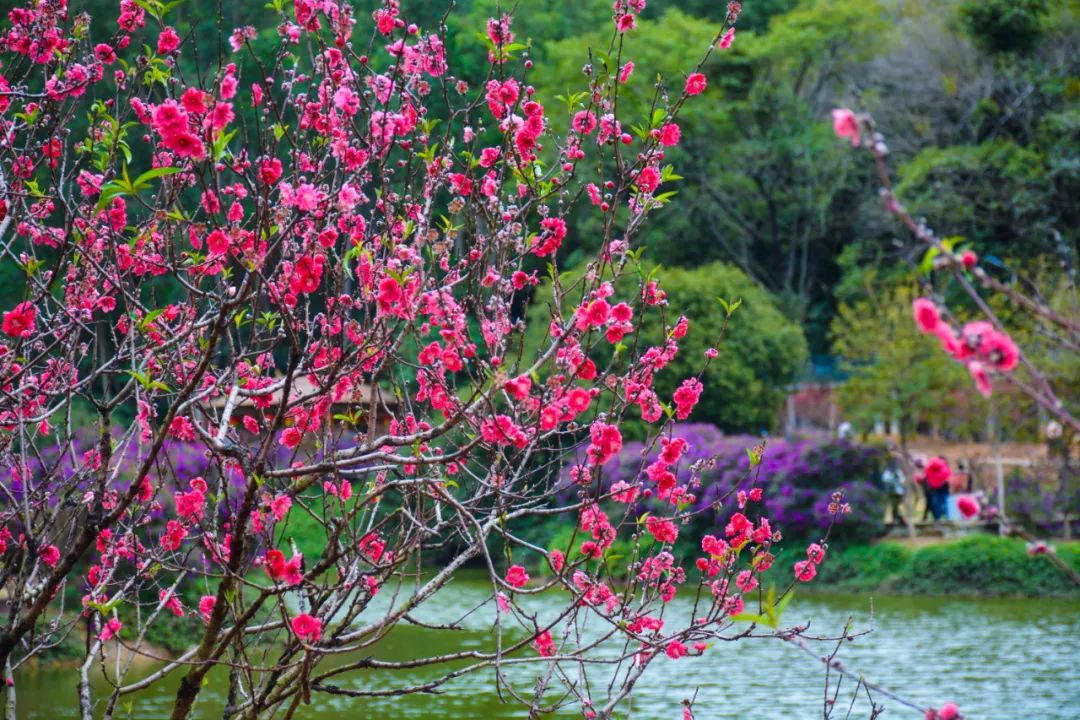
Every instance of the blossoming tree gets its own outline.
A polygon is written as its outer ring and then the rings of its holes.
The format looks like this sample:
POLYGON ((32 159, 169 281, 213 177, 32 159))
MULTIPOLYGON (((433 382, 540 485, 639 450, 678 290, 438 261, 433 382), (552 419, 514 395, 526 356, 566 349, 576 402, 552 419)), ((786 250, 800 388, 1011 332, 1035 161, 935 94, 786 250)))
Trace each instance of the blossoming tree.
MULTIPOLYGON (((774 561, 776 532, 749 491, 722 537, 693 538, 697 555, 677 560, 671 551, 693 507, 692 490, 666 482, 687 448, 664 435, 672 420, 687 418, 706 387, 689 376, 670 399, 653 392, 653 378, 675 355, 692 322, 668 316, 660 279, 643 273, 633 295, 615 296, 615 280, 639 272, 638 230, 668 198, 664 148, 679 143, 678 111, 708 88, 701 66, 658 83, 650 117, 619 117, 620 89, 637 79, 622 47, 646 1, 615 1, 610 45, 592 65, 583 91, 546 108, 529 85, 530 59, 506 15, 487 23, 488 75, 478 87, 454 77, 441 22, 418 28, 389 0, 367 18, 335 0, 275 0, 264 11, 277 31, 220 27, 216 52, 194 33, 170 26, 171 3, 122 0, 105 36, 64 0, 44 0, 13 9, 0 43, 0 237, 4 261, 22 272, 21 300, 3 310, 0 411, 0 582, 9 594, 0 637, 9 718, 16 713, 15 668, 74 634, 85 633, 85 652, 76 674, 81 717, 112 716, 131 692, 180 676, 171 717, 189 717, 211 668, 228 667, 231 717, 293 716, 317 694, 380 695, 429 691, 463 673, 520 662, 536 668, 532 692, 501 688, 536 716, 572 703, 589 717, 610 717, 651 663, 704 653, 710 639, 746 637, 757 626, 734 624, 746 607, 774 613, 758 582, 774 561), (378 663, 366 657, 322 667, 319 661, 367 649, 416 612, 468 562, 486 568, 497 647, 378 663), (653 424, 649 442, 664 452, 635 485, 603 492, 604 467, 622 447, 621 422, 632 415, 653 424), (582 205, 602 220, 603 243, 580 280, 562 284, 558 259, 569 212, 582 205), (175 615, 200 624, 198 643, 145 678, 131 676, 131 654, 147 653, 147 631, 175 615), (544 272, 554 281, 547 342, 535 355, 522 352, 522 302, 544 272), (342 688, 335 680, 376 664, 383 670, 447 666, 431 684, 364 690, 342 688), (527 519, 566 514, 579 527, 582 552, 537 547, 514 534, 527 519), (305 558, 286 537, 285 525, 298 514, 316 523, 326 549, 305 558), (663 344, 645 347, 636 342, 639 319, 658 313, 669 328, 663 344), (94 695, 90 674, 117 642, 130 654, 108 667, 109 691, 94 695), (562 599, 559 612, 541 618, 521 607, 519 598, 543 592, 562 599), (638 490, 656 491, 666 509, 642 518, 626 511, 638 490), (188 473, 169 451, 178 443, 198 448, 204 471, 188 473), (695 598, 694 618, 664 615, 676 592, 695 598), (557 468, 575 464, 572 500, 558 501, 557 468), (619 535, 635 543, 632 558, 612 559, 605 552, 619 535), (571 130, 557 137, 547 118, 566 112, 571 130), (529 577, 538 562, 548 567, 543 582, 529 577), (615 585, 615 563, 630 580, 615 585)), ((780 575, 781 586, 812 578, 826 551, 815 543, 780 575)), ((734 2, 701 61, 732 44, 740 4, 734 2)))

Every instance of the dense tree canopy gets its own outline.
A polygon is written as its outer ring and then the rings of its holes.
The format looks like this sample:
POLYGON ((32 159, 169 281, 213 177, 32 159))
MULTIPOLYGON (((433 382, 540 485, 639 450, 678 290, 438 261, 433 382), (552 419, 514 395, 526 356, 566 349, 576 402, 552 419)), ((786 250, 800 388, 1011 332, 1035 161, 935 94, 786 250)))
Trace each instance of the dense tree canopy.
MULTIPOLYGON (((980 254, 1023 265, 1042 255, 1076 254, 1080 213, 1072 199, 1080 192, 1080 64, 1075 49, 1080 39, 1080 11, 1067 0, 969 1, 765 0, 745 3, 733 46, 714 55, 703 70, 713 91, 712 102, 687 109, 680 121, 682 143, 667 154, 681 180, 668 184, 680 196, 677 210, 661 212, 646 239, 665 264, 693 266, 715 260, 735 265, 774 295, 787 316, 803 325, 813 353, 830 352, 829 327, 844 293, 846 269, 879 263, 885 275, 904 259, 891 245, 896 228, 877 211, 874 181, 832 139, 827 113, 836 104, 864 104, 888 137, 900 172, 902 195, 917 214, 932 218, 943 236, 963 236, 980 254)), ((516 6, 515 32, 537 62, 534 82, 549 93, 583 84, 583 68, 599 73, 609 52, 612 63, 620 56, 605 33, 591 31, 610 17, 610 2, 538 0, 516 6)), ((636 66, 620 100, 636 112, 671 90, 692 61, 690 48, 707 41, 711 22, 723 19, 727 4, 692 0, 649 3, 634 33, 622 39, 636 66), (659 72, 672 87, 655 86, 659 72)), ((446 18, 448 44, 460 62, 457 74, 471 82, 481 81, 487 66, 486 50, 476 30, 503 5, 496 0, 459 0, 453 13, 436 0, 404 0, 403 11, 417 17, 446 18)), ((180 59, 181 66, 222 53, 215 29, 220 12, 227 27, 250 21, 240 3, 176 5, 175 20, 191 28, 193 51, 180 59)), ((572 265, 595 248, 599 220, 594 213, 575 212, 560 255, 572 265)), ((92 32, 102 32, 111 19, 111 0, 87 1, 92 32)), ((357 18, 376 9, 374 0, 355 2, 357 18)), ((266 27, 252 44, 273 43, 274 29, 266 27)), ((565 126, 569 119, 553 107, 551 122, 565 126)))

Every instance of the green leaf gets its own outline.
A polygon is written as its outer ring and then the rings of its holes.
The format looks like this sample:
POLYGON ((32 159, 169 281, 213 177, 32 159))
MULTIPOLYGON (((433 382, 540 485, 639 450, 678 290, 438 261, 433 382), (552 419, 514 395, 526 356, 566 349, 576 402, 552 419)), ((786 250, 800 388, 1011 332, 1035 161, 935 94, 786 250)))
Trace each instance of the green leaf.
POLYGON ((787 606, 792 600, 795 594, 793 590, 789 590, 776 606, 776 612, 778 620, 779 620, 787 606))
POLYGON ((164 310, 162 309, 158 309, 147 313, 139 323, 138 327, 140 331, 145 331, 157 318, 163 314, 164 310))
POLYGON ((718 301, 724 309, 727 317, 731 317, 734 313, 742 304, 742 299, 738 298, 730 303, 723 299, 724 298, 717 297, 718 301))
POLYGON ((236 134, 238 130, 234 130, 230 132, 223 134, 216 139, 213 144, 212 152, 215 162, 221 159, 225 153, 228 143, 236 134))
POLYGON ((95 213, 102 211, 115 197, 129 194, 122 186, 115 181, 111 181, 102 186, 98 202, 95 207, 95 213))
POLYGON ((939 249, 935 246, 931 246, 924 255, 919 267, 919 272, 923 275, 928 275, 932 272, 935 258, 939 253, 939 249))
POLYGON ((768 619, 763 615, 751 613, 742 613, 732 616, 732 620, 739 622, 746 622, 764 624, 768 624, 768 619))
POLYGON ((168 166, 170 167, 162 167, 154 168, 143 173, 137 177, 133 184, 136 192, 150 186, 150 181, 162 177, 182 172, 181 168, 168 166))

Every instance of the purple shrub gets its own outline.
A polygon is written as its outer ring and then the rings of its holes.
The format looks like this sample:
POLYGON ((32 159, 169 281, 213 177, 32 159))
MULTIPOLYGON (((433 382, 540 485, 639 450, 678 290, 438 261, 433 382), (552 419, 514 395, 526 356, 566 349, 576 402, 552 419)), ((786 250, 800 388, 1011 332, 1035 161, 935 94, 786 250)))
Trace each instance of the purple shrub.
MULTIPOLYGON (((696 497, 689 510, 695 514, 695 528, 706 534, 720 532, 737 509, 736 492, 761 486, 765 511, 775 528, 792 538, 815 539, 822 535, 831 522, 828 506, 833 493, 841 490, 852 509, 833 529, 832 537, 853 540, 868 540, 882 533, 886 497, 879 478, 887 453, 881 446, 855 444, 841 439, 764 438, 742 435, 727 436, 710 424, 682 424, 673 426, 671 436, 684 438, 690 446, 675 470, 677 482, 696 497), (752 470, 749 452, 764 443, 760 465, 752 470)), ((604 467, 601 480, 605 491, 617 482, 639 485, 643 490, 652 486, 642 471, 659 456, 660 446, 647 448, 640 442, 628 442, 616 458, 604 467)), ((563 470, 562 499, 568 499, 581 490, 571 482, 568 467, 563 470)), ((659 501, 640 497, 635 513, 648 511, 659 501)))

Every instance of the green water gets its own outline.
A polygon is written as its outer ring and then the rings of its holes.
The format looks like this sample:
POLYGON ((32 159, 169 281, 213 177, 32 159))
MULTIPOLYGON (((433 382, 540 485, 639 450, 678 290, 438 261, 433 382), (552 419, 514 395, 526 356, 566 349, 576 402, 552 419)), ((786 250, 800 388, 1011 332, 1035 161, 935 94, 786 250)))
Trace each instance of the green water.
MULTIPOLYGON (((872 626, 873 633, 845 646, 840 657, 848 667, 918 703, 939 705, 952 699, 970 719, 1076 720, 1080 713, 1080 604, 1046 600, 984 600, 815 595, 797 597, 784 615, 785 626, 812 622, 812 629, 822 635, 838 633, 850 616, 861 629, 872 626)), ((824 666, 777 639, 717 643, 701 658, 657 659, 636 687, 633 703, 620 717, 681 719, 680 700, 697 692, 697 718, 753 718, 757 720, 821 717, 824 666)), ((312 704, 296 715, 306 720, 340 720, 358 718, 403 718, 453 720, 524 718, 521 707, 501 704, 494 690, 494 674, 486 671, 461 677, 440 689, 442 693, 361 700, 315 693, 312 704)), ((400 628, 379 644, 373 655, 386 660, 467 649, 491 649, 494 608, 489 604, 461 620, 461 615, 490 596, 490 587, 476 577, 458 581, 438 594, 418 616, 422 621, 441 624, 460 621, 461 631, 435 631, 412 626, 400 628)), ((76 716, 75 674, 71 671, 25 669, 17 674, 19 718, 49 720, 76 716)), ((383 689, 425 682, 437 675, 428 668, 392 672, 361 670, 337 677, 333 682, 345 688, 383 689)), ((167 718, 178 677, 130 697, 132 719, 167 718)), ((226 676, 213 673, 193 716, 202 719, 221 718, 226 676)), ((509 682, 528 691, 535 669, 506 667, 509 682)), ((920 718, 920 714, 884 699, 887 718, 920 718)), ((851 717, 868 717, 866 698, 857 702, 851 717)), ((538 613, 555 605, 535 596, 532 601, 538 613)), ((95 698, 108 690, 99 678, 95 698)), ((823 644, 814 648, 826 654, 832 648, 823 644)), ((579 710, 559 717, 582 717, 579 710)))

